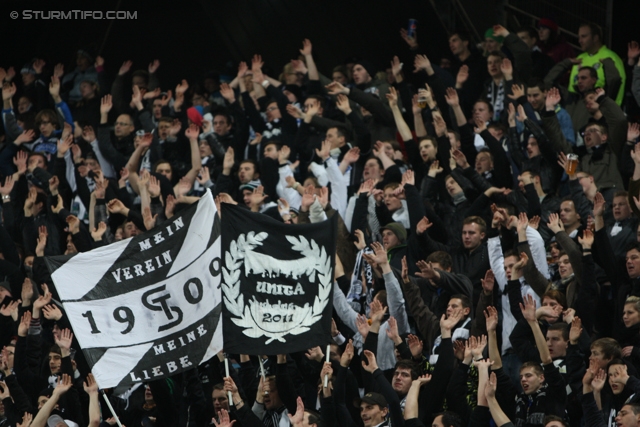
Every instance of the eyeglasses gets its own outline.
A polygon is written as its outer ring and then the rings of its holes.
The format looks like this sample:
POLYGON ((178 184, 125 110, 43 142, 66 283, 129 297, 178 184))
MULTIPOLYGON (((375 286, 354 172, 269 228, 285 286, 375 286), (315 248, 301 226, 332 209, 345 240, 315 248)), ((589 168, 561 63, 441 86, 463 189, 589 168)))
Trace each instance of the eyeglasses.
POLYGON ((43 124, 45 125, 53 123, 51 121, 43 120, 38 124, 43 125, 43 124))
POLYGON ((278 107, 270 107, 266 109, 266 112, 270 112, 278 109, 278 107))
POLYGON ((592 128, 584 131, 583 134, 587 134, 596 133, 601 133, 601 131, 600 129, 592 128))
POLYGON ((131 126, 131 124, 130 123, 122 122, 115 122, 115 125, 118 126, 118 125, 121 126, 131 126))

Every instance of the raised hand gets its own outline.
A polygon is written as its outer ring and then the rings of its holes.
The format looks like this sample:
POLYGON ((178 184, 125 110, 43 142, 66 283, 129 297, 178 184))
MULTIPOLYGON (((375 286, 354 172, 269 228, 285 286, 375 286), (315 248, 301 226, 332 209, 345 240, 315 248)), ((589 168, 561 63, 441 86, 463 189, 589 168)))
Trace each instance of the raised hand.
POLYGON ((160 61, 158 59, 154 59, 148 66, 148 70, 149 74, 153 74, 156 72, 160 65, 160 61))
POLYGON ((554 234, 559 232, 560 231, 564 230, 564 227, 557 213, 551 213, 549 216, 549 221, 547 224, 548 227, 554 234))
POLYGON ((98 229, 94 228, 90 231, 92 238, 97 242, 102 240, 102 237, 106 231, 107 227, 105 222, 101 221, 98 225, 98 229))
POLYGON ((498 323, 498 314, 496 308, 492 306, 488 306, 484 313, 486 322, 486 325, 487 331, 495 331, 498 323))
POLYGON ((44 252, 47 242, 48 233, 47 229, 45 225, 43 225, 39 227, 39 236, 37 239, 36 251, 36 255, 40 257, 44 256, 44 252))
POLYGON ((531 295, 526 295, 523 297, 524 305, 520 302, 520 308, 525 319, 529 322, 537 322, 536 313, 536 302, 531 295))
POLYGON ((560 103, 561 99, 560 91, 556 88, 554 87, 550 89, 549 88, 545 102, 546 110, 549 111, 555 111, 556 106, 560 103))
POLYGON ((366 338, 370 330, 370 326, 368 322, 368 320, 364 315, 360 314, 358 314, 356 318, 356 326, 359 332, 363 339, 363 341, 367 339, 366 338))
POLYGON ((510 99, 514 100, 514 101, 524 96, 525 96, 524 87, 523 85, 513 84, 512 87, 512 93, 507 95, 510 99))
POLYGON ((603 196, 600 192, 597 192, 594 197, 594 205, 593 212, 594 216, 599 217, 603 216, 605 208, 606 202, 603 196))
POLYGON ((0 180, 0 195, 5 196, 9 196, 14 186, 14 182, 13 177, 12 175, 9 175, 5 177, 4 186, 0 180))
POLYGON ((338 82, 334 81, 327 85, 325 87, 330 95, 334 95, 343 94, 348 95, 350 92, 350 90, 338 82))
POLYGON ((640 135, 640 125, 637 123, 633 123, 629 122, 628 125, 627 137, 627 141, 636 141, 640 135))
POLYGON ((101 98, 100 113, 103 114, 108 114, 111 110, 113 106, 112 100, 112 96, 109 94, 106 95, 101 98))
POLYGON ((578 316, 574 316, 572 323, 571 321, 571 326, 569 335, 569 339, 572 344, 577 344, 578 341, 582 333, 581 320, 578 316))
POLYGON ((492 294, 494 288, 495 282, 495 277, 493 271, 490 269, 486 271, 484 279, 481 279, 482 288, 485 295, 489 295, 492 294))
POLYGON ((62 375, 52 393, 59 397, 60 396, 68 391, 73 385, 72 381, 70 376, 66 374, 62 374, 62 375))
POLYGON ((84 391, 88 394, 97 394, 98 392, 98 385, 92 373, 89 373, 87 376, 85 381, 83 385, 84 387, 84 391))
POLYGON ((355 353, 353 345, 353 341, 350 339, 345 348, 342 354, 340 362, 341 366, 345 367, 349 366, 353 357, 355 353))
POLYGON ((412 356, 415 358, 421 357, 422 356, 423 348, 423 342, 416 336, 412 334, 409 334, 407 338, 407 343, 411 352, 412 356))
POLYGON ((124 62, 123 63, 119 70, 118 75, 121 76, 129 72, 133 63, 131 60, 128 60, 124 62))
POLYGON ((388 101, 391 108, 397 107, 398 97, 397 93, 394 87, 390 86, 389 91, 386 95, 386 97, 388 101))
POLYGON ((415 49, 418 47, 417 38, 417 33, 418 32, 414 31, 414 36, 410 37, 405 27, 400 30, 400 34, 402 38, 407 44, 411 49, 415 49))
POLYGON ((27 142, 32 141, 35 137, 35 132, 32 130, 25 130, 19 135, 18 135, 14 141, 14 144, 19 146, 20 145, 27 142))
POLYGON ((145 206, 143 210, 143 220, 146 230, 150 230, 155 227, 158 215, 156 214, 152 216, 151 211, 149 206, 145 206))
POLYGON ((415 59, 414 60, 414 71, 412 72, 416 73, 420 71, 426 71, 431 68, 432 68, 431 62, 430 61, 426 55, 416 55, 415 59))
POLYGON ((501 71, 506 81, 507 80, 508 81, 513 79, 513 67, 511 62, 508 58, 504 58, 501 63, 500 68, 501 71))
POLYGON ((464 66, 461 66, 456 76, 456 89, 461 89, 465 82, 468 80, 469 76, 469 69, 467 65, 462 65, 464 66))
POLYGON ((372 352, 368 350, 364 350, 364 355, 366 358, 366 363, 363 359, 362 364, 362 366, 364 370, 370 373, 371 373, 375 372, 378 368, 376 357, 372 352))
POLYGON ((324 357, 324 354, 319 346, 309 348, 305 354, 305 356, 310 360, 314 360, 321 363, 324 357))
POLYGON ((388 338, 392 341, 397 345, 401 343, 402 341, 398 329, 398 327, 396 319, 392 316, 390 316, 387 322, 388 326, 386 333, 388 338))
POLYGON ((376 322, 381 323, 382 320, 386 312, 388 307, 383 307, 380 301, 374 299, 370 304, 370 312, 369 312, 372 322, 376 322))

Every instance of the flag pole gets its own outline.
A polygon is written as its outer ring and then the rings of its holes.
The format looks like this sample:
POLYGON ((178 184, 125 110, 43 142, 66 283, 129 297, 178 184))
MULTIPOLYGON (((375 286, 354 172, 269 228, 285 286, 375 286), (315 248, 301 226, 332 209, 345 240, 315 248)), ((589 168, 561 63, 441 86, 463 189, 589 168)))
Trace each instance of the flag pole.
MULTIPOLYGON (((225 366, 225 373, 226 377, 230 377, 229 370, 229 366, 228 359, 225 353, 225 360, 224 358, 225 366)), ((228 397, 229 405, 233 405, 233 402, 232 395, 231 391, 228 391, 228 397)))
MULTIPOLYGON (((328 344, 326 350, 326 358, 325 362, 328 363, 330 359, 330 344, 328 344)), ((328 374, 325 374, 324 378, 324 382, 323 386, 325 389, 328 385, 328 374)))
POLYGON ((110 401, 108 397, 104 392, 104 390, 99 390, 102 395, 108 407, 116 421, 118 427, 123 427, 113 407, 112 406, 110 401))

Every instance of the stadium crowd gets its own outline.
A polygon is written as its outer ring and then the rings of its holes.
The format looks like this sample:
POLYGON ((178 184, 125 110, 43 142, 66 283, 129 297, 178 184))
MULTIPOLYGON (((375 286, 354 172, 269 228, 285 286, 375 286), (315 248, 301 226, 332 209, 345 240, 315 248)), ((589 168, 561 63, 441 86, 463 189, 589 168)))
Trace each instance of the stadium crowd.
POLYGON ((408 46, 381 72, 366 58, 353 59, 322 74, 314 62, 312 42, 304 39, 299 57, 269 76, 260 55, 239 64, 234 79, 209 74, 199 81, 159 82, 160 60, 134 71, 132 60, 122 64, 112 82, 107 75, 108 60, 88 50, 78 50, 75 70, 34 58, 22 67, 1 68, 4 131, 0 151, 2 222, 0 229, 0 427, 106 427, 117 423, 100 395, 47 270, 43 257, 82 252, 142 233, 171 218, 211 189, 218 203, 233 203, 288 223, 316 222, 339 215, 330 362, 325 362, 325 348, 262 358, 267 374, 263 380, 257 356, 235 355, 231 376, 225 376, 222 354, 191 370, 170 378, 104 391, 122 422, 130 427, 216 427, 398 426, 640 426, 640 171, 640 126, 627 120, 624 103, 640 102, 640 45, 630 42, 626 62, 603 44, 602 29, 589 23, 578 28, 581 55, 561 36, 555 22, 543 18, 534 28, 490 27, 480 48, 463 31, 449 35, 451 55, 436 64, 425 55, 418 34, 400 31, 408 46))

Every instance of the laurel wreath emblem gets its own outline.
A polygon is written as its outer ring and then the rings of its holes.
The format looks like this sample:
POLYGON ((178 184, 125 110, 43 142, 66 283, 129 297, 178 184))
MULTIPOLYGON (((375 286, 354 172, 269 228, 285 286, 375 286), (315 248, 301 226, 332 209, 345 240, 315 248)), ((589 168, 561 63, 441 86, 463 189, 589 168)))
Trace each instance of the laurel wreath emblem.
POLYGON ((257 233, 251 232, 239 235, 237 239, 231 242, 229 249, 225 254, 225 265, 222 270, 224 280, 222 284, 223 298, 227 309, 236 317, 231 319, 237 326, 244 328, 243 333, 247 336, 253 338, 267 337, 265 344, 269 344, 275 340, 286 343, 285 335, 298 335, 309 330, 311 326, 320 319, 329 299, 333 277, 330 258, 323 247, 319 246, 314 240, 308 240, 304 237, 285 236, 292 245, 292 249, 304 256, 316 261, 310 277, 313 282, 313 275, 316 271, 318 275, 318 292, 311 307, 308 303, 301 307, 290 304, 271 305, 268 301, 261 303, 254 299, 245 304, 244 297, 240 292, 240 275, 246 252, 251 251, 260 245, 269 235, 265 232, 257 233), (276 311, 288 310, 285 312, 291 315, 291 319, 286 330, 280 331, 269 330, 262 322, 258 315, 265 308, 276 311))

